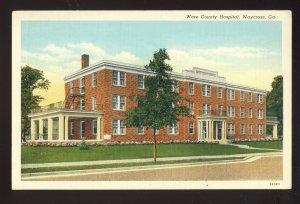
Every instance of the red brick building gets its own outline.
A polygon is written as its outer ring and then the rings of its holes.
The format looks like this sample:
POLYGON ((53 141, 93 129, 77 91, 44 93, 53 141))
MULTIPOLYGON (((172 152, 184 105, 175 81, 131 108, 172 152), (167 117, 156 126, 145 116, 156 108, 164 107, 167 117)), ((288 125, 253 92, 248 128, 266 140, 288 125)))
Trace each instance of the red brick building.
MULTIPOLYGON (((144 93, 144 76, 152 74, 143 67, 134 65, 105 60, 93 65, 89 65, 89 55, 82 55, 82 68, 64 78, 65 82, 65 102, 58 104, 51 104, 47 107, 31 114, 31 140, 37 140, 41 139, 48 140, 56 140, 60 141, 84 139, 103 142, 120 142, 133 141, 140 142, 153 140, 153 130, 144 127, 134 128, 126 128, 125 123, 124 111, 136 105, 136 101, 130 96, 144 93)), ((171 73, 172 78, 178 81, 178 86, 173 89, 191 101, 184 104, 190 108, 193 117, 180 118, 179 122, 157 131, 157 141, 214 141, 225 142, 229 139, 257 139, 266 137, 266 91, 241 85, 229 84, 224 77, 220 77, 217 72, 200 68, 193 68, 179 73, 171 73)))

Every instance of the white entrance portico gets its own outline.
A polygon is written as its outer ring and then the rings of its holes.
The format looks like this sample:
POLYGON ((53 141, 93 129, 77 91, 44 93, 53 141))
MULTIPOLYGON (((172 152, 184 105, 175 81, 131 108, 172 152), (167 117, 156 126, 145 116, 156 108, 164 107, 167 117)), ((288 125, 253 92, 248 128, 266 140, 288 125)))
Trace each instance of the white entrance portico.
POLYGON ((225 143, 227 142, 226 133, 226 116, 222 116, 221 114, 214 115, 210 112, 206 112, 206 113, 201 115, 197 117, 198 131, 198 141, 205 141, 210 142, 217 141, 221 143, 225 143))
POLYGON ((272 130, 272 138, 274 139, 278 139, 278 126, 279 122, 277 118, 278 117, 267 116, 266 121, 266 125, 271 125, 273 127, 272 130))
POLYGON ((69 141, 69 119, 88 118, 92 118, 97 121, 96 141, 102 141, 101 133, 102 113, 98 111, 70 110, 72 109, 54 109, 49 111, 33 113, 29 116, 31 119, 31 139, 29 140, 36 141, 69 141))

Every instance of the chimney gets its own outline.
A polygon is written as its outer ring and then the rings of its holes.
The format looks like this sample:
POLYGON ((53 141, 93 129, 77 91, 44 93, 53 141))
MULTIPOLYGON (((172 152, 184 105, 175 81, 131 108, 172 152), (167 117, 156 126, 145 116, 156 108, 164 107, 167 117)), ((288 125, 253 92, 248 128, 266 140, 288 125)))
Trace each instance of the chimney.
POLYGON ((89 66, 89 55, 85 54, 84 53, 81 57, 81 67, 82 69, 89 66))

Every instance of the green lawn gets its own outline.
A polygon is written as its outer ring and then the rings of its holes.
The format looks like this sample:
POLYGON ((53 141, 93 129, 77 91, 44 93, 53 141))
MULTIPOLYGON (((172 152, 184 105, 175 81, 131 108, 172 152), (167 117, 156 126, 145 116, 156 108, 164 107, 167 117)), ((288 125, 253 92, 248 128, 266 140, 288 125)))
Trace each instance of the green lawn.
POLYGON ((51 167, 35 168, 23 169, 22 168, 21 173, 32 173, 43 172, 64 171, 80 170, 95 169, 115 168, 126 167, 147 166, 152 165, 173 164, 194 163, 198 163, 212 161, 220 161, 233 160, 242 159, 246 157, 229 157, 227 158, 219 158, 203 159, 183 160, 163 161, 157 161, 156 163, 152 162, 147 162, 129 163, 113 164, 93 165, 78 166, 62 167, 51 167))
POLYGON ((238 144, 247 145, 252 147, 259 148, 277 149, 283 150, 282 149, 282 142, 281 140, 279 141, 263 141, 255 142, 251 141, 247 142, 239 142, 235 144, 238 144))
MULTIPOLYGON (((79 147, 50 147, 46 146, 42 147, 22 146, 21 152, 22 152, 21 160, 22 164, 31 163, 39 163, 62 162, 85 161, 105 160, 124 159, 147 158, 153 158, 153 145, 149 145, 130 145, 100 146, 93 146, 88 150, 80 150, 79 147)), ((157 153, 158 157, 192 156, 215 155, 228 155, 249 153, 268 152, 266 151, 260 150, 242 149, 234 146, 214 144, 159 144, 157 147, 157 153)))

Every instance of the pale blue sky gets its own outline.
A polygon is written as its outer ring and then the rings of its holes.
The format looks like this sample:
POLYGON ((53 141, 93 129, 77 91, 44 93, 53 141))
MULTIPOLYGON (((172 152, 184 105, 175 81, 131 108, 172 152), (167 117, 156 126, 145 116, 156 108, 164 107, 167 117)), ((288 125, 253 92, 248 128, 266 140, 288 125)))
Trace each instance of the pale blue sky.
MULTIPOLYGON (((92 63, 105 59, 109 59, 141 65, 147 64, 154 52, 161 48, 167 48, 171 58, 170 63, 178 73, 183 69, 195 66, 219 71, 219 75, 226 77, 228 82, 252 86, 263 89, 270 90, 270 83, 275 75, 281 74, 281 51, 282 35, 280 21, 27 21, 22 23, 21 36, 22 58, 22 65, 27 64, 43 70, 56 89, 63 84, 63 76, 78 69, 80 65, 80 55, 84 53, 89 54, 92 63)), ((63 100, 63 92, 56 97, 45 101, 63 100)), ((47 93, 51 95, 52 88, 47 93)))

